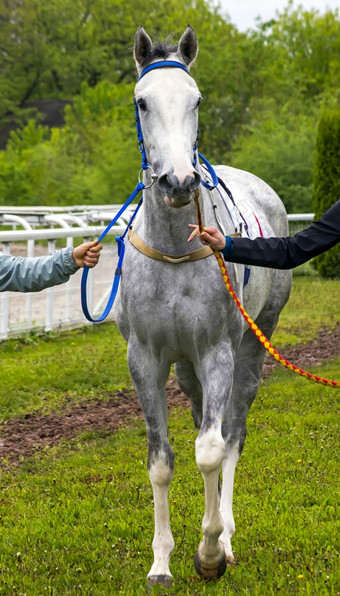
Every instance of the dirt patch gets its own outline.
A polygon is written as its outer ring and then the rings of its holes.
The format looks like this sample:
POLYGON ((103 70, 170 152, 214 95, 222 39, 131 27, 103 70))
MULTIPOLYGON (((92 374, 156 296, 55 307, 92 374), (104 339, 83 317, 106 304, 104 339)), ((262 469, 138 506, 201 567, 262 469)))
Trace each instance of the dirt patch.
MULTIPOLYGON (((57 444, 63 439, 72 439, 84 430, 97 430, 113 431, 122 426, 131 423, 134 419, 142 417, 142 411, 139 401, 133 392, 120 392, 111 396, 108 400, 76 405, 60 413, 52 413, 48 415, 29 414, 22 418, 15 418, 0 426, 0 462, 9 462, 12 466, 18 465, 22 459, 31 456, 40 451, 45 447, 57 444)), ((308 370, 312 367, 322 364, 323 360, 330 359, 340 355, 340 322, 332 332, 325 330, 320 333, 318 339, 305 345, 299 345, 282 351, 282 356, 301 368, 308 370)), ((174 378, 167 385, 168 404, 170 409, 174 407, 190 408, 190 403, 188 399, 179 389, 174 378)), ((266 354, 263 372, 263 378, 268 377, 272 370, 278 365, 270 355, 266 354)))
MULTIPOLYGON (((340 355, 340 323, 331 331, 325 329, 321 331, 317 339, 303 345, 299 345, 280 351, 281 355, 292 363, 301 368, 308 371, 312 367, 321 365, 324 360, 335 358, 340 355)), ((275 367, 279 366, 270 355, 266 353, 263 371, 263 379, 267 377, 275 367)))

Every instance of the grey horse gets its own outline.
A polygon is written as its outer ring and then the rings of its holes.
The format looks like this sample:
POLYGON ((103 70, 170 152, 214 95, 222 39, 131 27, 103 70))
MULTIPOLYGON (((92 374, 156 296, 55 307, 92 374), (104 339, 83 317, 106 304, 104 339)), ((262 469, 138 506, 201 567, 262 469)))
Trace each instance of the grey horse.
MULTIPOLYGON (((205 509, 202 525, 203 535, 194 559, 197 572, 205 578, 220 577, 234 560, 231 541, 235 528, 232 509, 234 471, 245 441, 247 413, 257 392, 264 360, 264 348, 247 326, 227 291, 215 256, 202 247, 197 237, 188 245, 189 225, 198 221, 193 196, 199 189, 199 201, 203 224, 219 226, 224 233, 234 233, 255 217, 264 235, 283 236, 287 234, 287 216, 281 200, 267 184, 252 174, 225 166, 216 166, 215 171, 232 195, 234 203, 218 189, 210 190, 201 184, 202 179, 209 185, 209 176, 203 167, 194 159, 200 92, 192 76, 180 67, 150 69, 136 84, 135 93, 149 166, 144 173, 145 192, 143 206, 127 244, 120 291, 116 309, 118 326, 128 345, 128 364, 133 383, 142 405, 148 436, 148 470, 154 497, 155 528, 153 542, 154 561, 148 574, 149 583, 170 584, 172 576, 168 565, 174 544, 169 518, 168 489, 173 475, 174 453, 168 441, 167 424, 168 415, 165 386, 173 363, 180 388, 191 399, 193 419, 198 432, 196 443, 196 460, 203 477, 205 494, 205 509), (219 487, 219 475, 222 470, 222 483, 219 487)), ((244 265, 227 265, 232 284, 246 310, 269 339, 276 325, 280 311, 288 300, 291 283, 291 272, 252 267, 248 283, 244 286, 244 265)), ((177 45, 154 44, 141 26, 136 33, 134 55, 139 74, 149 65, 161 60, 176 62, 189 69, 198 54, 197 36, 189 25, 177 45)))

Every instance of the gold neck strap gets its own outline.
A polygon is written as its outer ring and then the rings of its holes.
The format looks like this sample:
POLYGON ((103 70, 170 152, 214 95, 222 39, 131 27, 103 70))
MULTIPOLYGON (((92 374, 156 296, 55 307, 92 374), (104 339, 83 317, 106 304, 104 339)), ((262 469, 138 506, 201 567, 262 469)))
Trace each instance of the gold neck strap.
POLYGON ((213 253, 212 249, 208 246, 203 247, 190 253, 185 254, 181 255, 171 255, 157 250, 147 245, 138 235, 135 231, 129 230, 128 235, 130 241, 133 246, 145 255, 156 260, 173 263, 191 262, 202 259, 212 255, 213 253))

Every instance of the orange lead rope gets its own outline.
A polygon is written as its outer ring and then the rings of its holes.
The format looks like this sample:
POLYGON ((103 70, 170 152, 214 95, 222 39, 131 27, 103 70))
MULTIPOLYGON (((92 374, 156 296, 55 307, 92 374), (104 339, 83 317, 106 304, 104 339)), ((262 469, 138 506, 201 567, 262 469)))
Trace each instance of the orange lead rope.
MULTIPOLYGON (((247 313, 240 302, 234 290, 224 263, 219 251, 213 250, 214 254, 218 262, 223 278, 223 280, 230 295, 236 304, 242 315, 248 324, 250 328, 272 357, 283 366, 309 380, 331 387, 340 388, 340 383, 335 381, 328 380, 307 372, 291 363, 281 356, 247 313)), ((197 190, 195 196, 195 201, 197 212, 198 224, 200 232, 204 231, 198 199, 199 193, 197 190)))

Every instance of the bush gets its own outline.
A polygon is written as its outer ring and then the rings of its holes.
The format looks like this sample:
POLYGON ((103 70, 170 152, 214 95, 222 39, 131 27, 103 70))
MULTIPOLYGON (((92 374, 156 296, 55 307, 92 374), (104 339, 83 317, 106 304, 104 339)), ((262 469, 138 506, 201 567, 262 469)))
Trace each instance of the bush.
MULTIPOLYGON (((340 191, 340 107, 324 113, 319 124, 316 143, 316 152, 314 170, 314 184, 313 207, 317 219, 330 207, 339 199, 340 191)), ((340 243, 330 250, 314 259, 313 264, 322 277, 329 278, 340 277, 340 243)))
POLYGON ((289 103, 276 111, 271 103, 263 104, 263 113, 259 115, 255 126, 248 127, 235 143, 234 152, 232 158, 232 166, 251 172, 269 184, 278 194, 283 202, 288 213, 310 212, 312 208, 313 180, 313 153, 315 142, 316 129, 315 122, 317 121, 314 109, 306 116, 289 103))
POLYGON ((133 103, 133 85, 115 85, 105 81, 93 88, 83 85, 80 93, 74 100, 72 106, 67 106, 65 116, 65 124, 62 129, 44 127, 31 120, 23 129, 11 133, 11 138, 5 151, 0 152, 0 204, 9 205, 45 205, 118 204, 123 203, 136 186, 141 165, 141 159, 137 141, 133 103))

